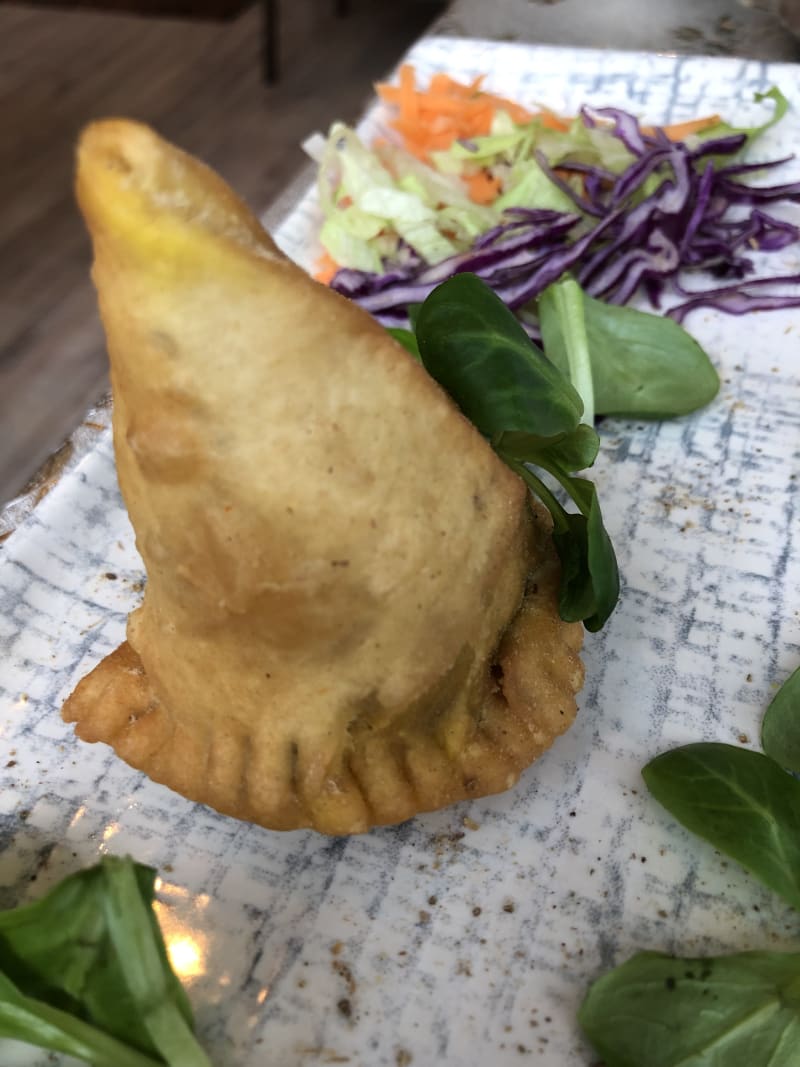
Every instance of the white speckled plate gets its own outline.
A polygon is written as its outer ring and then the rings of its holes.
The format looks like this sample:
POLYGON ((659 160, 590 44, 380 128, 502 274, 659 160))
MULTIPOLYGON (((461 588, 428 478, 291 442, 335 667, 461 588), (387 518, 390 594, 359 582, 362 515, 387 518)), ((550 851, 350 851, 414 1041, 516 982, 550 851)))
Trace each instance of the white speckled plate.
MULTIPOLYGON (((695 417, 659 424, 606 421, 596 476, 624 578, 622 603, 603 634, 586 639, 587 682, 577 723, 509 794, 460 806, 357 838, 332 840, 304 832, 279 835, 222 817, 154 785, 99 746, 81 745, 59 718, 59 705, 82 674, 122 639, 126 614, 139 600, 142 572, 117 484, 107 435, 4 545, 0 567, 0 907, 26 899, 107 851, 130 854, 162 871, 160 914, 173 955, 196 1009, 199 1032, 217 1067, 351 1065, 589 1065, 594 1059, 574 1024, 577 1006, 594 976, 642 947, 698 953, 772 947, 800 948, 796 917, 738 868, 678 827, 646 794, 638 771, 649 758, 674 744, 701 739, 756 745, 760 717, 774 687, 800 662, 798 612, 797 475, 800 420, 800 312, 778 312, 735 319, 699 312, 687 321, 719 367, 725 384, 713 406, 695 417)), ((486 71, 494 90, 570 112, 583 102, 622 105, 654 121, 672 121, 716 110, 737 122, 757 118, 752 92, 779 83, 797 110, 762 142, 765 155, 785 154, 800 145, 800 85, 795 67, 734 60, 564 50, 435 38, 416 46, 411 57, 423 74, 440 67, 463 77, 486 71)), ((280 232, 281 243, 306 264, 314 255, 314 198, 306 199, 280 232)), ((47 1056, 0 1042, 0 1063, 39 1066, 47 1056)), ((772 255, 771 270, 800 271, 798 250, 772 255)))

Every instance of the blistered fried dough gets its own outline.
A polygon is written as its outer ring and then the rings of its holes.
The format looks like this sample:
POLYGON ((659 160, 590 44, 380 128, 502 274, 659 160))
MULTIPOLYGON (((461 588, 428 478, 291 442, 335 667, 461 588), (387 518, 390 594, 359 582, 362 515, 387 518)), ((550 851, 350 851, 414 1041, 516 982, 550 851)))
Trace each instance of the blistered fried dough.
POLYGON ((129 619, 127 641, 83 679, 62 710, 83 740, 109 742, 123 759, 184 795, 228 814, 280 830, 310 826, 332 834, 359 832, 469 797, 505 790, 572 720, 583 672, 578 655, 583 630, 557 618, 558 567, 545 519, 528 505, 525 488, 423 370, 365 312, 311 279, 287 259, 220 178, 137 123, 110 121, 91 125, 79 142, 77 191, 94 243, 94 272, 111 361, 115 448, 120 483, 148 576, 143 604, 129 619))

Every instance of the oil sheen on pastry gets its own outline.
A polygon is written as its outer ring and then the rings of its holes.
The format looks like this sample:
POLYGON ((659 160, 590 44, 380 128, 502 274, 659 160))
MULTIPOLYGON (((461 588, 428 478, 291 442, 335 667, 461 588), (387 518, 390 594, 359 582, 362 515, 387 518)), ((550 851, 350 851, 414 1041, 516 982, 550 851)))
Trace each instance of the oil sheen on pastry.
POLYGON ((332 835, 359 832, 458 801, 504 790, 572 721, 583 672, 578 656, 583 628, 560 621, 555 607, 559 572, 545 517, 530 505, 525 488, 431 378, 368 314, 310 278, 281 253, 255 217, 216 174, 137 123, 105 120, 85 130, 78 151, 77 193, 94 245, 94 275, 111 363, 118 477, 148 576, 143 603, 129 618, 127 640, 80 682, 62 712, 83 740, 108 742, 125 761, 187 797, 275 830, 312 827, 332 835))

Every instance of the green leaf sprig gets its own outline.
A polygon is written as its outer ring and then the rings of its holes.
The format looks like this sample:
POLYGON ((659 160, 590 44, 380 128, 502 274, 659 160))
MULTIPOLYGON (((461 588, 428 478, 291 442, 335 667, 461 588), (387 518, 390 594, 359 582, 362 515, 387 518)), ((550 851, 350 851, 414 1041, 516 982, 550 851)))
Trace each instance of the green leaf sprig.
POLYGON ((536 308, 545 352, 533 345, 517 318, 490 289, 474 275, 463 272, 442 283, 411 315, 412 330, 391 328, 390 332, 440 382, 498 453, 550 510, 554 524, 554 541, 563 567, 558 610, 566 621, 583 621, 588 630, 600 630, 613 610, 619 596, 619 578, 615 554, 604 525, 595 486, 574 473, 593 465, 599 443, 593 428, 595 413, 644 417, 668 417, 686 414, 710 402, 719 390, 719 377, 705 352, 683 328, 671 320, 625 307, 612 306, 587 296, 575 280, 566 275, 543 291, 536 308), (578 513, 568 512, 534 467, 550 475, 578 506, 578 513))
MULTIPOLYGON (((604 524, 595 486, 588 480, 573 473, 593 464, 600 442, 593 428, 581 423, 585 405, 576 389, 531 341, 514 315, 487 285, 470 273, 455 275, 432 292, 418 310, 414 329, 421 361, 493 447, 499 456, 518 474, 549 509, 554 522, 554 542, 562 564, 559 611, 566 621, 582 621, 590 631, 600 630, 612 612, 619 596, 619 576, 615 554, 604 524), (554 478, 578 507, 578 513, 568 512, 534 467, 554 478)), ((399 339, 409 347, 408 338, 399 339)))
POLYGON ((99 1067, 211 1067, 210 1061, 194 1037, 192 1013, 185 992, 171 968, 153 907, 155 872, 128 859, 106 856, 95 866, 66 878, 39 901, 0 913, 0 1035, 73 1056, 99 1067))
MULTIPOLYGON (((591 987, 579 1011, 579 1023, 608 1067, 798 1067, 800 1063, 800 953, 750 952, 714 958, 684 959, 643 951, 599 979, 591 987)), ((800 781, 782 768, 797 769, 800 701, 800 671, 796 671, 784 684, 767 709, 761 728, 767 754, 720 743, 693 743, 656 756, 641 772, 651 793, 683 825, 737 861, 790 904, 800 911, 800 781)))

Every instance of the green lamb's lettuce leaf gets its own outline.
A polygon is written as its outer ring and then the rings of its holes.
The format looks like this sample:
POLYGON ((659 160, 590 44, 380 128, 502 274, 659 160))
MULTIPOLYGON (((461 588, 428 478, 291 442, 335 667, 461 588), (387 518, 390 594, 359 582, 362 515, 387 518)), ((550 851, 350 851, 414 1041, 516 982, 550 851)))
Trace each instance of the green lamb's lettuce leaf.
POLYGON ((795 773, 800 773, 800 667, 783 684, 771 702, 762 720, 761 741, 764 752, 781 766, 795 773))
POLYGON ((0 971, 0 1037, 16 1040, 55 1052, 66 1054, 97 1067, 160 1067, 163 1061, 141 1053, 78 1017, 54 1007, 43 1001, 26 996, 0 971))
POLYGON ((584 422, 593 427, 596 409, 594 374, 587 327, 587 302, 582 290, 574 280, 568 277, 564 277, 544 290, 539 301, 539 321, 547 356, 572 383, 583 400, 584 408, 584 422))
POLYGON ((675 958, 655 952, 642 952, 594 982, 579 1011, 579 1023, 607 1067, 797 1067, 800 1045, 800 953, 752 952, 713 958, 675 958))
POLYGON ((719 391, 719 377, 705 351, 682 327, 670 319, 629 308, 606 304, 585 294, 571 278, 565 278, 547 288, 538 301, 539 320, 546 354, 575 385, 588 408, 591 387, 595 413, 651 418, 662 418, 684 415, 708 404, 719 391))
POLYGON ((423 303, 417 318, 416 333, 422 360, 428 371, 447 391, 468 418, 489 440, 509 430, 546 436, 572 432, 577 426, 583 411, 582 399, 565 378, 532 343, 514 315, 491 289, 472 274, 464 273, 455 276, 436 288, 423 303))
POLYGON ((592 466, 596 460, 599 449, 599 438, 594 429, 583 423, 570 433, 546 438, 541 436, 514 432, 505 432, 496 439, 495 446, 497 450, 516 457, 521 460, 527 460, 529 456, 540 455, 545 449, 552 461, 567 471, 583 470, 592 466))
MULTIPOLYGON (((537 450, 526 450, 524 461, 498 447, 498 454, 522 479, 547 507, 553 519, 553 539, 561 564, 561 578, 559 592, 559 614, 566 621, 575 622, 582 621, 589 632, 601 630, 615 608, 619 595, 619 572, 614 549, 604 525, 596 489, 589 480, 572 476, 558 460, 559 450, 565 446, 560 440, 552 449, 546 445, 537 450), (567 492, 580 509, 579 513, 568 512, 532 468, 537 466, 551 474, 567 492)), ((584 426, 574 432, 594 431, 584 426)))
POLYGON ((152 905, 155 872, 125 859, 107 856, 96 866, 68 877, 39 901, 0 913, 0 1037, 9 1037, 70 1054, 97 1065, 121 1067, 211 1067, 208 1059, 194 1038, 192 1014, 186 995, 171 968, 152 905))
POLYGON ((619 595, 619 577, 615 554, 603 522, 594 484, 571 473, 593 463, 599 446, 595 429, 580 422, 584 403, 567 378, 533 345, 517 319, 494 292, 474 275, 458 274, 435 289, 415 314, 416 339, 423 364, 489 441, 506 464, 519 475, 552 513, 553 540, 562 565, 558 610, 566 621, 583 621, 588 630, 600 630, 613 610, 619 595), (578 513, 569 513, 533 466, 554 478, 578 506, 578 513))
POLYGON ((387 332, 407 350, 416 360, 421 361, 418 344, 415 334, 410 330, 399 327, 386 327, 387 332))
POLYGON ((741 864, 794 907, 800 909, 800 783, 765 754, 720 743, 695 743, 666 752, 651 761, 642 771, 649 792, 686 827, 741 864))

